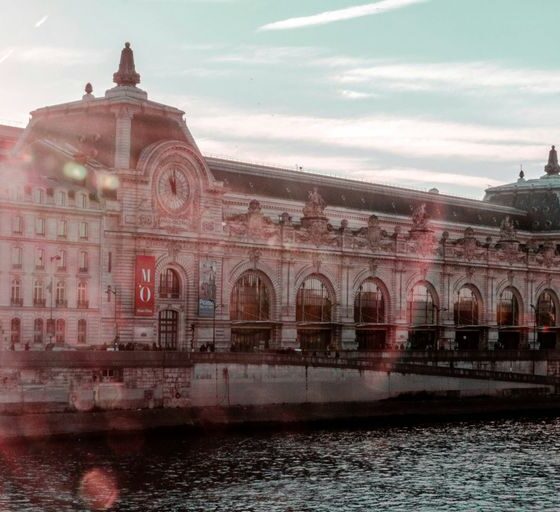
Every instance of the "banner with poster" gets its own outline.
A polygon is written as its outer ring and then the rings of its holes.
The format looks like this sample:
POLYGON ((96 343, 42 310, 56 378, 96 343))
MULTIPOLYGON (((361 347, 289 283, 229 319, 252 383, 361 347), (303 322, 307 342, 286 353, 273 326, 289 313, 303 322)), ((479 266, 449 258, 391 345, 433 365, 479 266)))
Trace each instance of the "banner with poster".
POLYGON ((214 260, 201 260, 200 265, 200 276, 199 299, 199 316, 204 317, 213 317, 214 313, 216 297, 216 282, 217 262, 214 260))
POLYGON ((148 256, 140 255, 136 257, 135 279, 135 316, 153 316, 155 308, 155 256, 148 256))

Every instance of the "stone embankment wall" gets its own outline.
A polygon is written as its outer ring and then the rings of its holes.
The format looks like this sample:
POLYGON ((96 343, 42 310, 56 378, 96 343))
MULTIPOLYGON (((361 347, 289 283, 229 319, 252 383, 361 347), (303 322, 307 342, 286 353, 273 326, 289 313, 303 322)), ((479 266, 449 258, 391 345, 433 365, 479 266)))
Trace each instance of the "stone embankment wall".
MULTIPOLYGON (((163 352, 93 352, 11 353, 0 353, 0 412, 6 414, 50 413, 74 411, 88 412, 92 411, 247 406, 258 406, 282 404, 373 402, 385 399, 424 393, 440 396, 464 397, 478 395, 499 396, 529 392, 542 393, 554 392, 555 386, 547 382, 503 380, 493 379, 486 375, 479 378, 449 375, 430 375, 429 364, 443 368, 463 368, 545 376, 549 373, 547 360, 487 361, 444 360, 428 361, 408 356, 406 371, 392 369, 386 365, 404 361, 402 356, 377 354, 379 366, 369 360, 361 368, 350 360, 327 357, 304 360, 299 356, 167 353, 163 352), (418 365, 419 374, 414 372, 414 364, 418 365)), ((550 367, 557 370, 555 361, 550 367)))

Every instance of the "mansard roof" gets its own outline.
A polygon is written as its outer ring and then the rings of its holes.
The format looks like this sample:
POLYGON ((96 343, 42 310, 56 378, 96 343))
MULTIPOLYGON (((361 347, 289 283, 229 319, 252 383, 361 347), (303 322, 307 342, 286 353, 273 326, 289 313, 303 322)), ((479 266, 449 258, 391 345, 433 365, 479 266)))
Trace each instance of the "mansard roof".
POLYGON ((328 206, 390 215, 400 215, 409 217, 416 208, 424 203, 431 219, 436 221, 460 223, 472 226, 499 227, 504 217, 509 216, 519 229, 529 229, 530 225, 527 219, 527 212, 511 207, 487 203, 483 201, 372 183, 291 170, 269 166, 238 162, 208 156, 206 160, 216 179, 224 182, 225 187, 232 192, 246 195, 252 198, 267 198, 305 203, 309 190, 316 187, 328 206))
POLYGON ((11 150, 12 150, 23 131, 23 129, 21 128, 5 125, 0 125, 0 162, 7 159, 11 150))
POLYGON ((560 170, 554 145, 552 147, 548 163, 544 168, 546 174, 537 179, 526 179, 523 171, 519 173, 519 178, 516 182, 489 188, 486 191, 484 200, 489 203, 521 209, 527 212, 527 221, 530 229, 534 231, 555 231, 560 230, 560 170))

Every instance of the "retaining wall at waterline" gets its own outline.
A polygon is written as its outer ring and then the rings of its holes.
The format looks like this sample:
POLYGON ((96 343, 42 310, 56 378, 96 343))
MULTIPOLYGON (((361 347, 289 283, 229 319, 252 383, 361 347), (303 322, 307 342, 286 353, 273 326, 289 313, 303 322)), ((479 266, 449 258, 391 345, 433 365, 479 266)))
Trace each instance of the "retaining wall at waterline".
MULTIPOLYGON (((553 375, 558 365, 543 358, 510 359, 488 358, 477 361, 451 357, 424 359, 396 353, 378 354, 373 358, 359 361, 351 358, 286 356, 268 354, 196 354, 165 352, 9 352, 0 354, 0 436, 6 437, 93 432, 105 430, 132 430, 164 426, 279 421, 302 421, 342 417, 406 414, 407 404, 388 407, 382 404, 389 399, 428 397, 439 398, 493 397, 494 400, 509 397, 553 395, 557 389, 553 375)), ((422 405, 415 399, 413 410, 422 414, 422 405)))

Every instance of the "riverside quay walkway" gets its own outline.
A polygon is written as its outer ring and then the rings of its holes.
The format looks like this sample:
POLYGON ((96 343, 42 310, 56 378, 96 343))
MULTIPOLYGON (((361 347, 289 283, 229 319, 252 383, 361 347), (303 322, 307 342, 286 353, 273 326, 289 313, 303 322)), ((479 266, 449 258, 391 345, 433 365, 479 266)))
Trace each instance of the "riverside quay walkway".
POLYGON ((254 353, 232 352, 215 352, 131 351, 109 352, 101 351, 17 352, 0 352, 0 368, 6 369, 87 368, 172 368, 191 367, 197 364, 280 366, 320 368, 334 368, 407 374, 427 375, 530 383, 560 386, 560 351, 539 351, 533 350, 511 351, 502 350, 498 351, 442 351, 420 352, 382 351, 374 352, 286 353, 264 352, 254 353))

